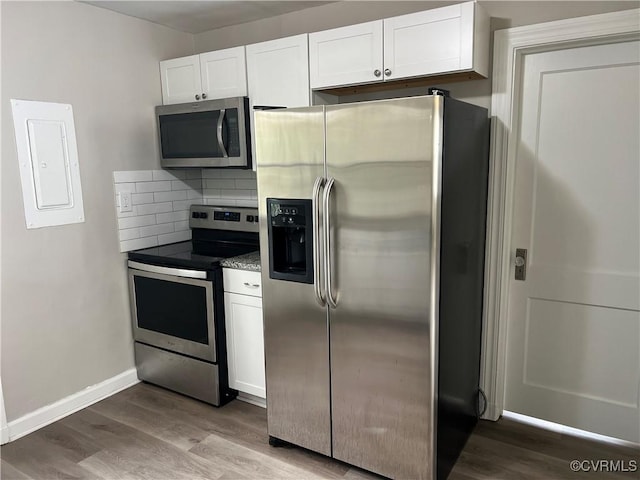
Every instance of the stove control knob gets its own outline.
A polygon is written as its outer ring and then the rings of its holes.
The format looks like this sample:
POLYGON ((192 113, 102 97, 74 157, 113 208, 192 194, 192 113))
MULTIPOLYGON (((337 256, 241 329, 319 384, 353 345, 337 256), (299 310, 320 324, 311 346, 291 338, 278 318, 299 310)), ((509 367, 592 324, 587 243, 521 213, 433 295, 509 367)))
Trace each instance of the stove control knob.
POLYGON ((247 215, 247 219, 246 217, 247 222, 253 222, 254 220, 254 216, 252 215, 247 215))
POLYGON ((208 214, 205 212, 200 212, 200 215, 199 215, 201 219, 206 219, 208 218, 208 214))
POLYGON ((199 212, 197 212, 193 211, 191 216, 195 219, 195 218, 199 218, 199 212))

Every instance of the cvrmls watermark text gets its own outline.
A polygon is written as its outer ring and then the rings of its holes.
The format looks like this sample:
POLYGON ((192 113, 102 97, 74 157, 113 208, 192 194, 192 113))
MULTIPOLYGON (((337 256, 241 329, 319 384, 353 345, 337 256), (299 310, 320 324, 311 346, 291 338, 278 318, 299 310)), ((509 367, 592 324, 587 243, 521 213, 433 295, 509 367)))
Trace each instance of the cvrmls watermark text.
POLYGON ((618 472, 622 473, 629 472, 638 472, 638 462, 635 460, 613 460, 607 459, 583 460, 575 459, 570 462, 570 469, 575 472, 618 472))

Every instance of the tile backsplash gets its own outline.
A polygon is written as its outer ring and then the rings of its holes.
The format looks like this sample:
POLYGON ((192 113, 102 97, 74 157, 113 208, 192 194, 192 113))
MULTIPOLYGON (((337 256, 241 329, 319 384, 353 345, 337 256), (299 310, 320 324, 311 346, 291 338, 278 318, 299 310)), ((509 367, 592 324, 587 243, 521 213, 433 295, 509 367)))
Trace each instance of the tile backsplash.
POLYGON ((257 208, 257 196, 256 175, 254 171, 250 170, 244 170, 230 169, 226 170, 206 169, 202 169, 203 199, 204 203, 211 205, 222 205, 246 207, 253 207, 257 208))
POLYGON ((211 205, 220 205, 257 207, 257 193, 255 172, 248 170, 183 169, 185 170, 169 170, 119 171, 113 172, 115 205, 118 222, 118 232, 121 252, 188 240, 192 237, 188 224, 189 206, 195 203, 205 203, 211 205), (132 212, 120 212, 119 203, 119 192, 131 192, 132 212))

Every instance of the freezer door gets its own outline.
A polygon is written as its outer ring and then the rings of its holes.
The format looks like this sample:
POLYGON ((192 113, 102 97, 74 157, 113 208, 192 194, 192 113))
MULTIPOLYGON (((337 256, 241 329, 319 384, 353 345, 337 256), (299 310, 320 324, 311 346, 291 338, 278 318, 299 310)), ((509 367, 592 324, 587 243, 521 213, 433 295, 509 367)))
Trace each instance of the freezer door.
POLYGON ((269 251, 267 198, 312 200, 316 179, 323 176, 324 168, 324 107, 310 108, 255 112, 256 151, 262 269, 268 429, 269 435, 326 455, 331 455, 329 355, 327 311, 316 299, 316 288, 321 273, 314 268, 314 284, 270 279, 269 251))
POLYGON ((330 254, 332 294, 338 307, 329 309, 330 321, 333 451, 335 458, 388 477, 432 479, 434 471, 434 363, 435 309, 437 301, 437 285, 434 279, 436 265, 432 260, 437 230, 437 193, 433 186, 439 184, 439 148, 441 137, 439 98, 417 97, 386 101, 326 107, 326 144, 327 176, 335 180, 329 200, 331 250, 330 254))

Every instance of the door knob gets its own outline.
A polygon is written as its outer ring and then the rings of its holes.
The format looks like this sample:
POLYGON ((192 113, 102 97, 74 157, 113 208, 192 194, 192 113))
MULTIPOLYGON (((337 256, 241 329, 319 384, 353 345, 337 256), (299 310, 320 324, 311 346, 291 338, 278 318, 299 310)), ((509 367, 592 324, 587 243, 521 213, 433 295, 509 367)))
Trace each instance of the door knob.
POLYGON ((379 69, 375 69, 377 70, 374 70, 374 73, 375 77, 380 77, 381 75, 381 71, 379 69))
POLYGON ((391 75, 392 73, 392 71, 391 70, 387 68, 387 69, 384 70, 384 72, 387 77, 391 75))

